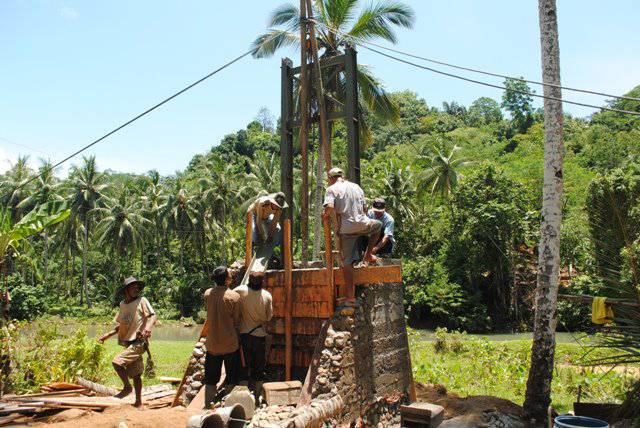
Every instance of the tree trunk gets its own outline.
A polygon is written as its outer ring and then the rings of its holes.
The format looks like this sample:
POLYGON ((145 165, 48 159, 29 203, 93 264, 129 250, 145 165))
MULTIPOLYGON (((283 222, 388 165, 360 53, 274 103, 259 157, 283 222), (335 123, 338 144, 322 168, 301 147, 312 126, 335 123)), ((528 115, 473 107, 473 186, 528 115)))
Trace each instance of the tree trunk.
POLYGON ((91 308, 92 306, 91 300, 89 296, 87 284, 87 261, 88 245, 89 225, 89 221, 87 216, 85 216, 84 224, 83 245, 82 275, 83 275, 82 285, 81 302, 81 306, 83 302, 82 299, 82 293, 85 296, 88 308, 91 308))
MULTIPOLYGON (((531 362, 524 404, 525 415, 541 424, 545 421, 549 404, 554 363, 555 343, 556 311, 559 274, 560 251, 561 205, 563 181, 563 121, 562 102, 545 98, 544 102, 545 136, 543 200, 535 308, 534 332, 531 362)), ((557 25, 557 13, 555 0, 539 0, 539 20, 541 37, 541 57, 544 88, 544 95, 560 99, 562 95, 559 87, 560 81, 559 47, 557 25)))

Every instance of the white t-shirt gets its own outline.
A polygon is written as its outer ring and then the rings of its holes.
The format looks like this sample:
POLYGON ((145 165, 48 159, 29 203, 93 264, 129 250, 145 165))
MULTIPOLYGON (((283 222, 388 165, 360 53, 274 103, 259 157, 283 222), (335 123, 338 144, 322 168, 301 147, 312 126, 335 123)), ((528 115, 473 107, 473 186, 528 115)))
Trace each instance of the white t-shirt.
POLYGON ((339 180, 327 188, 324 201, 324 205, 332 204, 337 215, 339 215, 340 225, 340 234, 357 234, 363 231, 371 221, 364 211, 365 200, 364 193, 361 187, 356 184, 346 180, 339 180))
POLYGON ((144 297, 140 297, 128 303, 121 301, 118 314, 114 321, 119 324, 118 331, 118 343, 122 345, 135 340, 138 332, 142 332, 142 328, 146 320, 155 313, 148 300, 144 297))

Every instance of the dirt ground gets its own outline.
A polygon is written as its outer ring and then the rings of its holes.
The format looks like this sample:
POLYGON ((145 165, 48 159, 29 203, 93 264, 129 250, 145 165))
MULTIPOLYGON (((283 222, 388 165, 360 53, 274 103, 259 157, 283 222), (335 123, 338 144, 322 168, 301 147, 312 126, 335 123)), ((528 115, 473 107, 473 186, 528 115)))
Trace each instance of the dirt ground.
MULTIPOLYGON (((119 425, 124 422, 128 428, 177 427, 185 427, 187 418, 196 412, 189 413, 184 407, 171 408, 167 407, 152 409, 139 410, 129 405, 121 407, 109 409, 101 413, 90 412, 83 415, 77 414, 75 419, 54 423, 43 421, 35 426, 43 426, 59 428, 77 428, 84 427, 107 428, 123 428, 119 425)), ((445 419, 468 415, 480 414, 485 411, 492 410, 520 417, 522 413, 522 407, 507 400, 489 396, 479 396, 461 397, 447 392, 445 387, 441 385, 428 385, 416 383, 417 400, 440 405, 445 408, 445 419)))
POLYGON ((515 416, 519 418, 522 417, 522 407, 508 400, 490 396, 478 396, 460 397, 455 394, 447 392, 446 388, 442 385, 427 385, 420 383, 416 383, 416 392, 418 401, 428 402, 442 406, 445 410, 445 419, 449 419, 454 417, 478 413, 491 410, 515 416))
POLYGON ((103 428, 123 428, 119 425, 123 422, 130 428, 151 428, 156 427, 160 428, 179 427, 184 427, 190 415, 184 407, 172 408, 168 407, 156 409, 146 409, 140 410, 129 405, 121 407, 109 409, 101 413, 92 412, 78 418, 63 422, 38 424, 37 426, 43 426, 59 428, 78 428, 82 427, 103 428))

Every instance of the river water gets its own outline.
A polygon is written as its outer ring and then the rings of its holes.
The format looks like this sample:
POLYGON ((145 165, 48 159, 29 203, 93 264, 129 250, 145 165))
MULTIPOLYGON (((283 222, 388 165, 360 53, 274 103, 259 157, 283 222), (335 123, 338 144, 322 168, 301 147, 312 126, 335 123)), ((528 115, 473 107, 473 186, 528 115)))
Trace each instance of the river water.
MULTIPOLYGON (((195 324, 188 326, 173 323, 156 325, 157 326, 153 329, 153 340, 182 341, 194 342, 197 338, 203 326, 195 324)), ((69 334, 80 329, 85 329, 89 338, 98 337, 113 327, 109 324, 98 324, 58 323, 60 333, 65 334, 69 334)), ((467 337, 484 337, 491 341, 532 340, 532 332, 525 332, 523 333, 507 333, 485 334, 468 334, 467 337)), ((556 336, 557 343, 575 343, 583 337, 581 333, 573 333, 558 332, 556 336)), ((434 330, 424 330, 413 330, 422 340, 430 342, 436 339, 434 330)), ((26 328, 27 332, 35 330, 35 325, 26 328)))

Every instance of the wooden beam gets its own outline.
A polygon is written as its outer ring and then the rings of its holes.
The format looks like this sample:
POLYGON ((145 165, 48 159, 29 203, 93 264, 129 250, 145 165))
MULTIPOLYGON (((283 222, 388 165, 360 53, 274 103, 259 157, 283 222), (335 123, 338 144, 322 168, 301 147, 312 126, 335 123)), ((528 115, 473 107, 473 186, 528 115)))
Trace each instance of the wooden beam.
POLYGON ((335 293, 334 277, 333 264, 333 257, 332 246, 331 231, 328 218, 323 217, 323 223, 325 243, 326 277, 326 282, 329 292, 330 311, 332 314, 334 309, 335 293))
MULTIPOLYGON (((558 299, 563 300, 569 301, 584 302, 592 302, 595 296, 585 295, 578 295, 558 294, 558 299)), ((606 298, 606 304, 617 306, 629 307, 636 308, 640 308, 640 303, 622 299, 610 298, 606 298)))
POLYGON ((308 117, 309 113, 308 98, 309 81, 307 72, 308 30, 306 7, 306 0, 300 0, 300 18, 301 24, 300 28, 301 52, 300 81, 300 134, 299 132, 301 155, 301 177, 300 200, 301 216, 300 220, 301 236, 301 256, 302 262, 305 266, 308 260, 308 243, 309 233, 308 222, 309 218, 308 183, 308 133, 309 126, 308 117))
POLYGON ((286 350, 285 373, 286 380, 291 380, 292 358, 292 325, 293 303, 292 280, 292 265, 291 238, 291 221, 285 218, 284 223, 284 277, 285 299, 285 342, 286 350))
MULTIPOLYGON (((388 265, 386 266, 372 266, 354 269, 354 285, 364 285, 384 283, 398 283, 402 282, 401 265, 388 265)), ((293 285, 294 291, 298 287, 323 286, 327 286, 327 278, 326 269, 311 268, 307 269, 292 269, 293 285)), ((266 286, 275 288, 284 286, 284 271, 266 271, 266 286)), ((344 285, 344 276, 342 268, 334 268, 334 285, 344 285)))
MULTIPOLYGON (((335 67, 340 68, 344 67, 345 59, 345 55, 340 55, 329 58, 324 58, 320 59, 320 68, 335 67)), ((292 68, 292 73, 294 76, 301 73, 301 66, 296 67, 292 68)), ((313 66, 313 62, 311 65, 313 66)))
POLYGON ((283 58, 281 68, 281 142, 280 146, 281 164, 281 189, 284 193, 289 207, 284 210, 283 214, 282 221, 286 219, 292 220, 293 198, 293 134, 292 130, 293 114, 293 83, 291 70, 292 66, 292 61, 287 58, 283 58))
POLYGON ((360 151, 359 130, 358 115, 359 117, 358 104, 357 67, 357 59, 356 52, 353 46, 348 46, 345 50, 345 70, 346 92, 344 112, 345 112, 345 121, 347 129, 347 146, 348 168, 347 176, 349 180, 359 185, 360 183, 360 151))
POLYGON ((314 71, 316 96, 318 104, 318 108, 320 117, 321 151, 324 155, 325 164, 325 168, 327 172, 331 169, 331 145, 326 116, 326 106, 322 79, 321 68, 319 62, 318 45, 315 31, 315 27, 313 23, 313 12, 311 0, 306 0, 308 18, 310 19, 309 28, 312 56, 314 63, 314 71))

